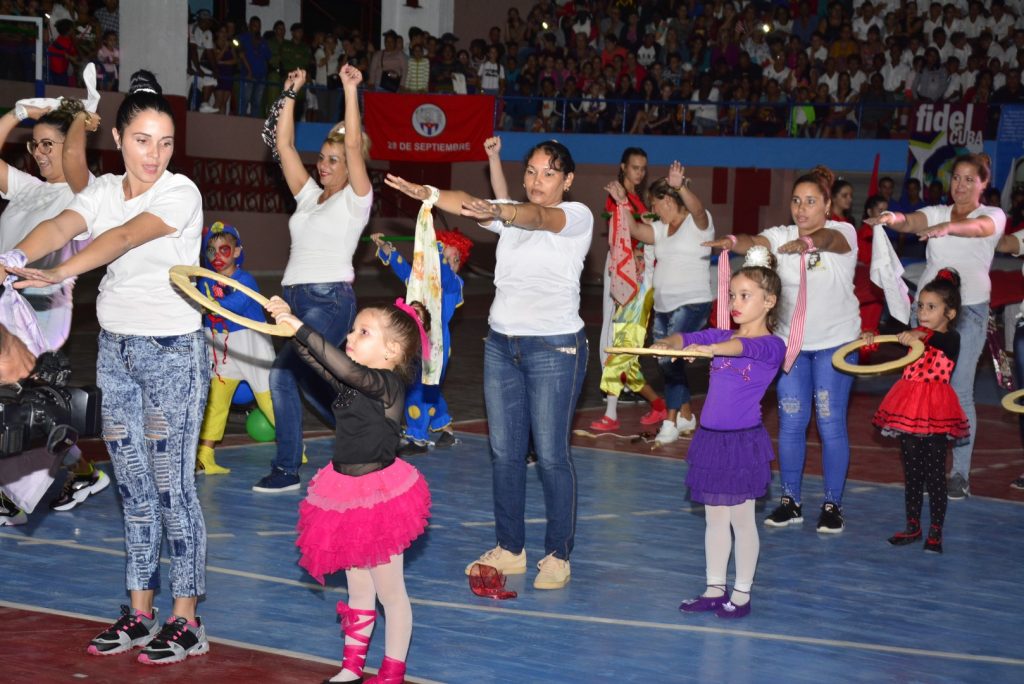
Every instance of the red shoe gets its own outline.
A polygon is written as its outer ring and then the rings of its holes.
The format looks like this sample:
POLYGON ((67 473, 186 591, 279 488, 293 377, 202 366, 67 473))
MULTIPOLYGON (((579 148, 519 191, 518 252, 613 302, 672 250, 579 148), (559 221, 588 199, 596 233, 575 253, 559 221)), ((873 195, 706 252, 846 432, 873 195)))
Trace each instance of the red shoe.
POLYGON ((608 432, 616 430, 621 427, 620 421, 612 419, 605 415, 598 420, 591 423, 590 428, 595 431, 602 432, 608 432))
POLYGON ((644 425, 654 425, 659 424, 667 419, 667 410, 652 407, 650 411, 643 415, 640 420, 640 423, 644 425))
POLYGON ((389 657, 385 656, 379 669, 377 675, 366 680, 366 684, 405 684, 404 676, 406 672, 406 663, 389 657))

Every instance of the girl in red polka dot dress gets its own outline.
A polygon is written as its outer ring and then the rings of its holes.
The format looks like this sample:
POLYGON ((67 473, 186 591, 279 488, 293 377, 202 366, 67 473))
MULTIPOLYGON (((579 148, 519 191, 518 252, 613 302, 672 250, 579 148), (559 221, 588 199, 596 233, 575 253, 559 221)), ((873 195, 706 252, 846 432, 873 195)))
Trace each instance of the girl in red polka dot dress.
MULTIPOLYGON (((966 440, 970 430, 968 420, 950 383, 959 352, 960 340, 955 324, 961 301, 959 276, 953 269, 944 269, 919 292, 917 304, 918 327, 899 334, 899 342, 908 345, 915 339, 923 341, 926 347, 924 355, 906 368, 903 374, 886 395, 874 416, 873 423, 886 435, 900 439, 901 459, 905 475, 906 528, 888 539, 891 544, 899 546, 914 543, 922 537, 921 518, 924 490, 929 494, 930 528, 924 547, 925 551, 942 553, 942 528, 947 507, 946 460, 949 443, 966 440)), ((871 333, 863 335, 870 341, 871 333)))

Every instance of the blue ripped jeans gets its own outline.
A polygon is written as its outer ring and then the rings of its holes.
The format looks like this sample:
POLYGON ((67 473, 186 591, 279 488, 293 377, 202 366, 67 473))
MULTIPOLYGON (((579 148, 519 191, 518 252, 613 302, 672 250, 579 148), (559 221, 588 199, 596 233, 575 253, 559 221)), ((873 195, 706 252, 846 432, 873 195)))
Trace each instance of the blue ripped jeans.
MULTIPOLYGON (((684 305, 670 312, 655 312, 652 333, 655 340, 663 338, 675 333, 697 332, 706 324, 710 311, 711 302, 701 303, 684 305)), ((684 404, 689 402, 691 395, 685 370, 686 362, 668 357, 658 357, 658 361, 665 383, 665 400, 668 410, 677 410, 684 404)))
MULTIPOLYGON (((832 355, 838 347, 814 351, 801 351, 789 373, 782 372, 777 383, 777 392, 779 411, 779 461, 783 495, 789 496, 799 503, 801 499, 801 485, 806 455, 807 431, 813 406, 815 410, 817 430, 822 441, 822 459, 824 486, 824 501, 841 505, 850 457, 847 417, 849 398, 853 383, 853 376, 837 371, 832 364, 832 355)), ((857 353, 847 356, 847 362, 856 363, 857 353)))
POLYGON ((163 337, 123 335, 100 331, 97 382, 102 392, 103 435, 114 470, 123 509, 127 563, 126 582, 128 590, 156 590, 160 584, 160 552, 165 536, 171 553, 171 588, 174 598, 202 596, 205 592, 206 527, 195 489, 195 456, 210 381, 208 348, 201 330, 182 335, 163 337))
MULTIPOLYGON (((335 418, 330 407, 337 393, 298 354, 291 341, 281 348, 270 371, 270 387, 274 410, 277 452, 271 465, 293 475, 298 473, 303 451, 303 397, 324 422, 333 427, 335 418)), ((357 302, 350 282, 286 285, 281 294, 296 316, 335 346, 340 345, 353 326, 357 302)))
POLYGON ((971 460, 978 427, 977 414, 974 398, 975 378, 980 358, 986 344, 989 313, 989 302, 979 304, 962 306, 957 317, 957 327, 960 337, 960 347, 959 354, 950 383, 957 396, 970 424, 970 435, 966 443, 954 446, 951 474, 960 474, 964 479, 969 481, 971 460))

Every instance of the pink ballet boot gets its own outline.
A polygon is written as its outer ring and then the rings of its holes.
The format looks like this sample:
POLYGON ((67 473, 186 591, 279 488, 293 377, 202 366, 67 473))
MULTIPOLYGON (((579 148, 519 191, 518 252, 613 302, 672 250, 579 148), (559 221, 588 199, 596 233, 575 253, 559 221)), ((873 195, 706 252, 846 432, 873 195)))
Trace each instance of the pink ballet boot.
MULTIPOLYGON (((371 635, 360 633, 368 626, 373 624, 376 618, 376 611, 350 608, 344 601, 339 601, 337 605, 337 611, 341 619, 343 636, 358 642, 353 644, 348 643, 344 644, 342 669, 356 674, 360 678, 345 683, 363 682, 362 675, 371 635)), ((330 680, 324 680, 323 684, 331 684, 330 680)))
POLYGON ((405 680, 404 676, 406 672, 406 663, 389 657, 385 656, 376 676, 369 679, 365 680, 365 684, 403 684, 405 680))

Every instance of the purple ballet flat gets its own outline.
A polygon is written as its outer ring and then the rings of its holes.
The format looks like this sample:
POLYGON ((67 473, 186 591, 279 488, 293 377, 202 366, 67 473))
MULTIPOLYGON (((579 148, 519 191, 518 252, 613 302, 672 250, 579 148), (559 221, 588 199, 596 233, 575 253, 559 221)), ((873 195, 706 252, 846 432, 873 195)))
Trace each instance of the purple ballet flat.
POLYGON ((716 611, 716 616, 725 619, 737 619, 745 617, 750 614, 751 610, 752 600, 741 606, 737 606, 730 601, 726 601, 716 611))
POLYGON ((700 596, 693 599, 685 600, 679 605, 680 612, 709 612, 719 610, 728 600, 728 593, 724 587, 713 587, 723 589, 723 595, 718 597, 708 597, 700 596))

